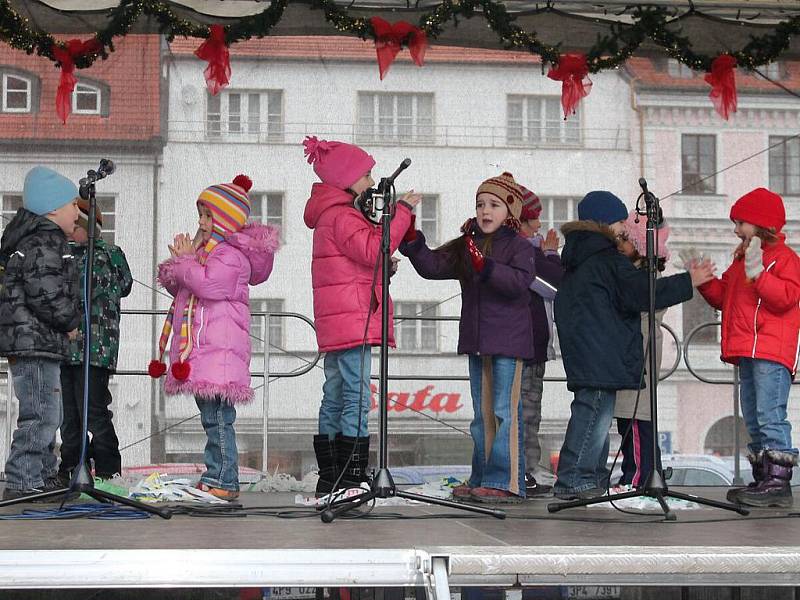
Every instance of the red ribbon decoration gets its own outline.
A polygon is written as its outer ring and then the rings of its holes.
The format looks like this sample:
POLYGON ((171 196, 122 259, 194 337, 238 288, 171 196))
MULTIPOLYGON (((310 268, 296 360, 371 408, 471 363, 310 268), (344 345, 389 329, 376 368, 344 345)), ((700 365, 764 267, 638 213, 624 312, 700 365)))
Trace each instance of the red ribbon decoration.
POLYGON ((428 45, 426 33, 419 28, 405 21, 399 21, 393 24, 379 17, 372 17, 370 21, 376 36, 375 43, 380 73, 380 79, 383 80, 390 66, 394 61, 404 42, 407 43, 413 62, 420 67, 424 65, 424 56, 428 45))
POLYGON ((56 98, 56 110, 57 114, 64 125, 71 110, 71 99, 77 80, 74 75, 75 67, 75 59, 90 54, 102 51, 102 45, 97 38, 92 38, 84 42, 79 39, 69 39, 64 47, 55 43, 52 47, 52 54, 61 67, 61 73, 56 98))
POLYGON ((225 31, 222 25, 216 24, 210 26, 210 35, 197 49, 194 54, 199 58, 208 62, 204 74, 208 90, 212 95, 216 95, 229 84, 231 75, 230 57, 229 50, 225 40, 225 31))
POLYGON ((589 70, 585 53, 569 53, 560 55, 558 65, 550 68, 547 74, 548 78, 562 82, 561 102, 565 120, 569 114, 574 114, 576 108, 582 99, 588 95, 593 84, 588 77, 589 70))
POLYGON ((738 65, 736 58, 728 54, 720 54, 712 63, 711 72, 704 75, 704 80, 712 86, 709 96, 716 110, 725 120, 729 119, 729 114, 737 112, 737 94, 734 68, 738 65))

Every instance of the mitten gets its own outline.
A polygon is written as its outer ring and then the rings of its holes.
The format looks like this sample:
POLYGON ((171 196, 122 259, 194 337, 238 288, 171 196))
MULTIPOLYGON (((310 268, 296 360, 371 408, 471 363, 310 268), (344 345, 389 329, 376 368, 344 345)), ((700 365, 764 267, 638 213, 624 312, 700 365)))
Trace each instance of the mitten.
POLYGON ((693 247, 682 249, 679 253, 679 260, 675 264, 676 267, 688 270, 693 264, 703 262, 704 257, 693 247))
POLYGON ((416 218, 415 214, 411 214, 411 220, 409 226, 404 235, 403 241, 409 243, 415 241, 417 237, 417 234, 415 226, 415 218, 416 218))
POLYGON ((466 246, 469 253, 472 265, 476 272, 481 272, 485 264, 485 257, 476 245, 472 236, 465 236, 466 240, 466 246))
POLYGON ((745 252, 745 272, 748 279, 753 280, 757 279, 763 270, 763 254, 761 240, 759 237, 754 236, 751 240, 745 252))

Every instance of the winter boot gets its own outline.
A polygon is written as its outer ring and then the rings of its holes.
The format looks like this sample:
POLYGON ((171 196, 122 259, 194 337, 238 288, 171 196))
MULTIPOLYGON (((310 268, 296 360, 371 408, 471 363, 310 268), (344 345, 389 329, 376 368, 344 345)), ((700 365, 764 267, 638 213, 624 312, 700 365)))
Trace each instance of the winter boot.
POLYGON ((727 492, 726 497, 729 502, 736 503, 738 495, 743 491, 751 489, 759 484, 764 478, 766 470, 765 463, 766 459, 763 449, 756 454, 748 453, 747 458, 751 465, 752 473, 754 481, 750 482, 746 487, 740 487, 732 488, 727 492))
POLYGON ((791 485, 792 469, 797 463, 797 456, 790 453, 771 450, 764 451, 766 457, 764 478, 756 485, 739 493, 736 498, 739 503, 747 506, 791 508, 793 504, 791 485))
POLYGON ((318 498, 328 494, 333 491, 333 487, 340 474, 338 465, 337 446, 337 442, 342 438, 340 433, 332 441, 326 433, 322 435, 315 435, 313 439, 313 445, 318 465, 319 478, 316 486, 315 495, 318 498))
POLYGON ((368 482, 367 469, 369 454, 369 436, 359 437, 340 436, 337 446, 338 467, 342 475, 341 488, 359 487, 362 482, 368 482))

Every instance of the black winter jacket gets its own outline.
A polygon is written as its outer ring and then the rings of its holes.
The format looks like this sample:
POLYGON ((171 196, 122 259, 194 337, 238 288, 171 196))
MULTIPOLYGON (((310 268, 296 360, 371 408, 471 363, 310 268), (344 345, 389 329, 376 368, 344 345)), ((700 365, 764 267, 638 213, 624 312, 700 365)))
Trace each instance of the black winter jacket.
MULTIPOLYGON (((561 227, 566 239, 562 257, 565 274, 555 298, 554 312, 569 391, 587 388, 612 390, 639 389, 644 357, 640 313, 647 310, 649 302, 647 272, 635 268, 629 259, 618 251, 614 234, 609 227, 588 221, 574 221, 561 227)), ((691 299, 693 292, 690 275, 684 273, 659 279, 656 288, 656 308, 665 308, 691 299)))
POLYGON ((39 357, 62 360, 68 356, 68 333, 79 325, 78 290, 74 260, 69 251, 65 235, 57 224, 48 219, 21 208, 4 230, 0 244, 0 255, 8 256, 5 273, 0 291, 0 355, 11 357, 39 357))

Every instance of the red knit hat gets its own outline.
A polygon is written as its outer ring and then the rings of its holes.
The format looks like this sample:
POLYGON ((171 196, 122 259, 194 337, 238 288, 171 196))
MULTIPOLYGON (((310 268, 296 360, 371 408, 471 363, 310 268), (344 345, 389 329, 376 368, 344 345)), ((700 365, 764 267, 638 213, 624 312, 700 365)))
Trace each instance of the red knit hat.
POLYGON ((537 195, 522 185, 518 184, 522 192, 522 209, 520 215, 520 221, 526 221, 539 218, 542 211, 542 205, 540 200, 537 195))
POLYGON ((741 221, 765 228, 773 228, 777 232, 781 230, 786 223, 785 210, 781 196, 764 188, 756 188, 738 199, 731 208, 730 219, 734 221, 741 221))

